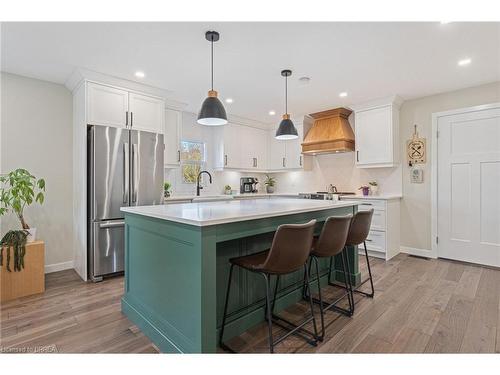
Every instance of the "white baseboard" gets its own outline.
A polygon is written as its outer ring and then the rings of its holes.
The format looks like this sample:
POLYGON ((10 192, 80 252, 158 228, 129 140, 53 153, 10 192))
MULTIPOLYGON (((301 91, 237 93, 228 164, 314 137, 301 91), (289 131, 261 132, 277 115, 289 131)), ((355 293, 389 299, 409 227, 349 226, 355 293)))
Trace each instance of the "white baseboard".
POLYGON ((67 262, 57 263, 55 264, 45 265, 45 274, 50 273, 65 270, 74 268, 74 263, 73 261, 69 261, 67 262))
POLYGON ((430 258, 437 258, 435 257, 437 256, 433 255, 432 250, 428 249, 413 248, 413 247, 400 246, 400 249, 402 253, 418 256, 430 258))

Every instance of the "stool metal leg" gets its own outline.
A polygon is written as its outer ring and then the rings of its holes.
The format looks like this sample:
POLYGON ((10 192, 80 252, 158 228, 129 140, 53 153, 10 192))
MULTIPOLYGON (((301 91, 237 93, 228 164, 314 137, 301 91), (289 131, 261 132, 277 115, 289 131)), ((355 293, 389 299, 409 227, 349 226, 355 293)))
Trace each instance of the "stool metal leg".
MULTIPOLYGON (((313 302, 310 284, 309 270, 308 272, 307 267, 305 264, 306 274, 307 285, 310 292, 309 293, 309 301, 312 319, 314 331, 314 340, 318 340, 318 333, 317 329, 316 320, 314 314, 313 302)), ((318 283, 319 281, 319 275, 318 277, 318 283)))
POLYGON ((228 351, 234 352, 233 350, 226 346, 223 342, 223 336, 225 325, 227 313, 230 290, 234 266, 235 265, 231 264, 230 269, 228 283, 226 292, 226 296, 223 315, 222 324, 219 335, 219 346, 224 349, 228 351))
POLYGON ((280 277, 280 275, 277 275, 276 280, 273 299, 272 302, 272 304, 271 313, 274 314, 275 303, 277 298, 277 293, 279 285, 280 277))
POLYGON ((273 337, 272 332, 272 323, 271 304, 271 300, 270 283, 269 276, 266 274, 262 273, 261 275, 263 276, 265 280, 266 290, 266 313, 268 325, 269 344, 270 352, 270 353, 274 353, 273 337))
POLYGON ((347 291, 349 307, 348 311, 350 316, 352 316, 354 312, 354 304, 352 292, 351 282, 349 274, 349 269, 348 256, 347 254, 345 246, 341 253, 343 271, 345 288, 347 291))
POLYGON ((312 255, 311 260, 314 259, 315 263, 318 291, 318 295, 320 303, 319 304, 320 309, 321 327, 321 336, 317 337, 319 341, 323 341, 325 335, 324 314, 323 305, 323 301, 321 293, 321 285, 320 281, 319 264, 317 257, 313 256, 312 255))
POLYGON ((369 258, 368 256, 366 244, 366 241, 363 242, 364 246, 365 254, 367 265, 369 276, 370 283, 371 287, 371 293, 364 294, 371 298, 375 297, 374 296, 374 289, 372 276, 369 258))

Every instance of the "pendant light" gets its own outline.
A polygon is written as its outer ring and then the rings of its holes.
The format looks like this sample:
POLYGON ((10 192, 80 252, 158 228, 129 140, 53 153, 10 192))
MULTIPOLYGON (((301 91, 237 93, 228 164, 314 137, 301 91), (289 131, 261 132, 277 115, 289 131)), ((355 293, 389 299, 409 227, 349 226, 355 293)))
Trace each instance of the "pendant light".
POLYGON ((202 125, 215 126, 223 125, 227 124, 227 117, 225 109, 222 103, 217 97, 218 93, 213 88, 214 75, 213 64, 213 46, 214 42, 218 41, 220 36, 218 32, 214 31, 207 31, 205 35, 206 39, 211 43, 211 88, 208 92, 208 97, 205 99, 199 112, 197 122, 202 125))
POLYGON ((289 140, 298 138, 298 132, 290 118, 287 108, 287 80, 290 75, 291 77, 292 71, 290 70, 285 70, 281 71, 281 76, 285 77, 285 113, 283 116, 275 135, 275 138, 279 140, 289 140))

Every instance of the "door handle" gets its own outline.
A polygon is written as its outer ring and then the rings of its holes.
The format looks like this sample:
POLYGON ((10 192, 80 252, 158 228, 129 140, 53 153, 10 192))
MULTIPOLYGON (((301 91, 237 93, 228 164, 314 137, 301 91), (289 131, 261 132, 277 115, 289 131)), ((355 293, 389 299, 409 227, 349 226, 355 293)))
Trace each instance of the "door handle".
POLYGON ((130 170, 129 149, 129 144, 124 142, 123 147, 124 161, 123 182, 123 203, 127 203, 129 198, 129 190, 130 178, 129 174, 130 170))
POLYGON ((130 126, 132 129, 133 123, 133 112, 130 112, 130 126))
POLYGON ((125 225, 125 221, 118 221, 114 222, 100 223, 99 226, 100 229, 106 229, 111 228, 120 227, 125 225))
POLYGON ((132 203, 135 203, 137 200, 137 177, 138 161, 137 148, 137 144, 133 144, 132 147, 132 182, 133 180, 132 189, 132 203))

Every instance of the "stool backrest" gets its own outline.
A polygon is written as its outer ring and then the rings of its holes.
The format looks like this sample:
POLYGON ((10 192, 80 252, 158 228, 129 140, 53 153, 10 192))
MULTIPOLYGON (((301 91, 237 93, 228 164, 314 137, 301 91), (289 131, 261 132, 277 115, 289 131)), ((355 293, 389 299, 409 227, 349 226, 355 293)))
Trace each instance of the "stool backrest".
POLYGON ((341 216, 337 217, 333 216, 327 219, 324 224, 319 238, 314 247, 315 254, 324 257, 328 257, 336 255, 342 251, 346 243, 352 218, 353 218, 353 215, 341 216))
POLYGON ((346 244, 349 245, 358 245, 364 242, 368 236, 371 224, 373 214, 374 210, 372 209, 366 211, 358 211, 354 216, 352 220, 347 239, 346 244))
POLYGON ((263 271, 276 274, 292 272, 302 267, 306 262, 309 256, 311 248, 316 220, 312 220, 304 224, 288 224, 280 225, 275 233, 271 248, 267 258, 262 267, 263 271))

